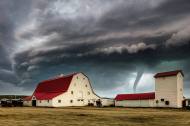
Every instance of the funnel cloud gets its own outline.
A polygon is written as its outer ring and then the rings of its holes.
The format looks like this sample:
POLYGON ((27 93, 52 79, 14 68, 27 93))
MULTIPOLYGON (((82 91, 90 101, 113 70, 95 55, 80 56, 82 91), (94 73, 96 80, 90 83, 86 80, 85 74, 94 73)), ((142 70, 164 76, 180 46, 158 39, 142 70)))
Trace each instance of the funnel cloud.
POLYGON ((145 70, 139 70, 137 73, 137 74, 133 87, 133 92, 136 93, 136 90, 140 80, 142 78, 144 71, 145 70))

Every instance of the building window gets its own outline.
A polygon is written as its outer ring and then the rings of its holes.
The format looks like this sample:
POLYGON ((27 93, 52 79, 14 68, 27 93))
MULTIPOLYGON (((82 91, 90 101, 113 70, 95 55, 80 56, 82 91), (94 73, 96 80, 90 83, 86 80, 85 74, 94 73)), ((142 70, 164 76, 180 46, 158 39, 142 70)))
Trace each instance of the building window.
POLYGON ((38 102, 41 103, 41 100, 38 102))
POLYGON ((78 80, 78 75, 77 78, 78 80))
POLYGON ((49 103, 49 100, 47 100, 47 103, 49 103))
POLYGON ((82 79, 85 80, 85 78, 82 79))
POLYGON ((90 92, 88 92, 88 95, 90 95, 90 92))
POLYGON ((156 100, 157 105, 159 102, 159 100, 156 100))
POLYGON ((73 100, 70 100, 70 103, 73 103, 73 100))
POLYGON ((165 104, 168 105, 169 105, 169 101, 165 101, 165 104))
POLYGON ((179 90, 182 91, 182 88, 179 90))
POLYGON ((188 100, 188 107, 190 104, 190 100, 188 100))
POLYGON ((73 94, 73 91, 71 91, 71 94, 73 94))
POLYGON ((87 87, 87 84, 84 86, 87 87))
POLYGON ((61 103, 61 100, 58 100, 58 103, 61 103))
POLYGON ((76 100, 79 101, 80 101, 80 99, 76 100))
POLYGON ((161 99, 162 103, 164 100, 165 99, 161 99))

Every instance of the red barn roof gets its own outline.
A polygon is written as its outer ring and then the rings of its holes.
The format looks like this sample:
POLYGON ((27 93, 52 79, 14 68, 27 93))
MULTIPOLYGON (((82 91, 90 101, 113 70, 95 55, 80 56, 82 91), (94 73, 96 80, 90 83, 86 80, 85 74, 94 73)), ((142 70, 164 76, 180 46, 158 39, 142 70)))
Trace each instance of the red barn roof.
POLYGON ((183 72, 181 71, 183 70, 175 70, 177 71, 172 71, 159 73, 155 74, 154 78, 155 76, 155 78, 164 77, 171 76, 175 76, 179 73, 183 74, 181 75, 184 76, 183 72))
POLYGON ((43 81, 39 83, 37 87, 32 96, 36 96, 34 97, 38 100, 49 100, 67 91, 69 87, 72 80, 73 76, 77 74, 78 73, 75 73, 70 75, 58 77, 53 79, 43 81))
POLYGON ((152 92, 148 93, 144 93, 130 94, 118 94, 115 98, 115 100, 119 101, 126 100, 142 100, 151 99, 155 99, 155 92, 152 92))

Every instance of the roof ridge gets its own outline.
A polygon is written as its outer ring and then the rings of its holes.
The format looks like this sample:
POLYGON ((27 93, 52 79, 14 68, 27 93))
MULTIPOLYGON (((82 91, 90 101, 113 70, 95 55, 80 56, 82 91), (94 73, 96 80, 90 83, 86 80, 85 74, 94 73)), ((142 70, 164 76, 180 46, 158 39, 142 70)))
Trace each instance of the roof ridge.
POLYGON ((133 95, 138 94, 136 95, 141 94, 145 94, 156 93, 154 92, 147 92, 143 93, 131 93, 119 94, 116 95, 128 95, 132 94, 133 95))
POLYGON ((41 81, 40 83, 46 82, 58 79, 63 78, 64 78, 76 75, 77 74, 79 73, 76 72, 74 73, 63 76, 56 76, 46 80, 41 81))
POLYGON ((183 71, 179 69, 177 70, 168 71, 160 72, 157 73, 162 73, 175 72, 179 72, 183 71))

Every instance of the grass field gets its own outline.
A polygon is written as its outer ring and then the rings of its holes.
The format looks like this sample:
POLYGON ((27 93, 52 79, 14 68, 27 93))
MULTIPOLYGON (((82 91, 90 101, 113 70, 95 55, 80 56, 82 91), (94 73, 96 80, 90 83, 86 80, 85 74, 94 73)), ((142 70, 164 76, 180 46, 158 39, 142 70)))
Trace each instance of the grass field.
POLYGON ((34 108, 30 107, 12 108, 0 108, 0 125, 7 126, 64 126, 68 125, 85 126, 143 126, 190 126, 190 111, 178 109, 166 109, 136 108, 97 108, 93 107, 91 108, 87 107, 71 108, 34 108))

